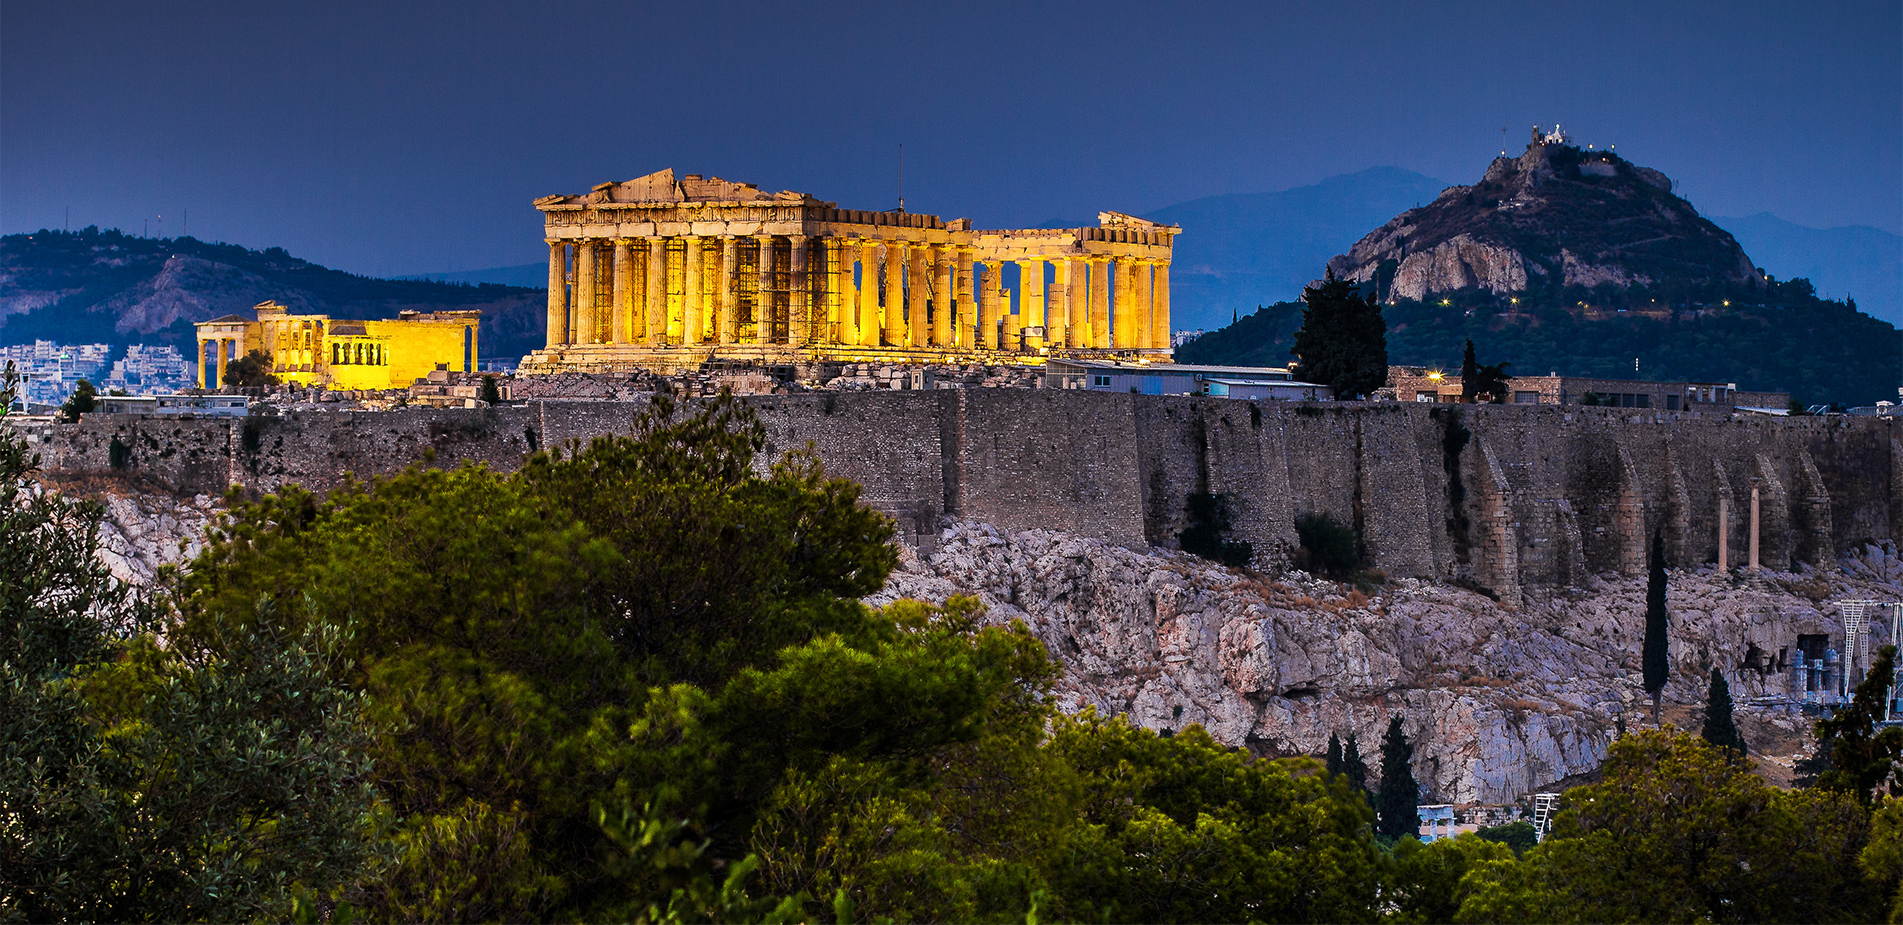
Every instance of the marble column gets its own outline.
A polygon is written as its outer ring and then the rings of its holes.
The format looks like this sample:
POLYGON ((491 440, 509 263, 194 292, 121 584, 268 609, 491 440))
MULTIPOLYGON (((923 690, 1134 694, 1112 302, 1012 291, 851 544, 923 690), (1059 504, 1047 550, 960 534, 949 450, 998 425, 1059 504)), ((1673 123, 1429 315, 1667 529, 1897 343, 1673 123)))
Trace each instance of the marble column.
MULTIPOLYGON (((223 387, 230 350, 230 346, 234 341, 228 338, 221 338, 217 340, 216 374, 212 388, 223 387)), ((1756 497, 1754 488, 1754 503, 1756 497)))
POLYGON ((756 239, 756 266, 753 317, 755 334, 751 343, 764 344, 773 342, 773 325, 775 318, 775 308, 773 304, 775 265, 775 253, 774 240, 771 235, 757 235, 756 239))
POLYGON ((597 247, 595 241, 584 241, 578 245, 574 287, 576 292, 575 334, 570 340, 577 344, 591 345, 598 342, 596 294, 596 256, 597 247))
POLYGON ((904 242, 890 241, 886 245, 884 269, 884 341, 886 346, 902 347, 908 344, 905 314, 905 285, 907 273, 907 246, 904 242))
POLYGON ((924 347, 929 341, 929 331, 926 308, 929 285, 927 281, 927 247, 916 244, 908 249, 907 298, 908 315, 907 326, 907 346, 913 348, 924 347))
POLYGON ((1760 570, 1760 487, 1754 484, 1751 491, 1750 510, 1750 534, 1748 540, 1749 571, 1756 575, 1760 570))
POLYGON ((976 327, 976 307, 974 297, 974 259, 972 249, 969 245, 957 245, 956 249, 957 261, 956 300, 954 318, 955 330, 953 344, 958 347, 968 349, 974 346, 976 327))
POLYGON ((735 342, 738 318, 738 274, 739 264, 738 237, 724 234, 720 237, 721 251, 721 269, 718 288, 715 294, 715 342, 726 346, 735 342))
MULTIPOLYGON (((1046 325, 1046 291, 1044 275, 1044 259, 1036 257, 1018 261, 1020 272, 1020 319, 1026 329, 1040 328, 1046 325)), ((1045 336, 1040 334, 1026 334, 1022 342, 1023 349, 1030 351, 1042 347, 1046 342, 1045 336)))
POLYGON ((705 326, 704 279, 704 260, 701 237, 696 235, 683 236, 685 247, 683 282, 683 304, 682 315, 683 335, 681 341, 682 346, 692 346, 701 343, 705 326))
POLYGON ((1110 314, 1110 286, 1113 264, 1109 258, 1093 257, 1090 261, 1090 305, 1089 309, 1091 342, 1089 346, 1100 349, 1107 348, 1111 345, 1114 322, 1110 314))
POLYGON ((1164 349, 1171 349, 1173 338, 1170 315, 1169 261, 1156 262, 1153 281, 1154 293, 1154 308, 1152 312, 1153 341, 1152 346, 1164 349))
POLYGON ((1129 349, 1137 346, 1137 339, 1142 327, 1141 315, 1135 294, 1135 262, 1131 257, 1120 256, 1113 259, 1112 281, 1115 291, 1115 306, 1113 320, 1113 345, 1120 349, 1129 349))
POLYGON ((1154 260, 1136 260, 1133 265, 1136 275, 1134 287, 1139 321, 1138 331, 1134 343, 1137 348, 1153 348, 1154 341, 1154 260))
POLYGON ((205 348, 208 341, 199 337, 196 341, 196 364, 198 368, 198 387, 202 389, 207 388, 207 382, 210 363, 207 358, 205 348))
POLYGON ((630 342, 633 307, 633 258, 631 241, 625 239, 615 239, 613 247, 613 316, 611 330, 612 343, 623 345, 630 342))
POLYGON ((666 239, 662 237, 650 237, 645 239, 647 244, 647 276, 645 318, 646 339, 649 346, 657 347, 665 345, 668 330, 666 280, 666 239))
POLYGON ((1718 550, 1717 569, 1720 574, 1728 573, 1729 558, 1728 538, 1728 525, 1729 513, 1728 506, 1729 498, 1721 494, 1718 500, 1718 550))
POLYGON ((944 348, 954 345, 955 313, 953 286, 953 258, 948 246, 936 245, 931 248, 931 256, 934 267, 934 284, 931 291, 932 344, 937 347, 944 348))
POLYGON ((1001 271, 1002 263, 993 261, 986 264, 984 268, 979 299, 978 337, 977 346, 984 349, 997 349, 999 345, 998 332, 1000 320, 1001 271))
POLYGON ((1069 261, 1059 259, 1053 261, 1053 278, 1047 292, 1046 303, 1046 344, 1055 347, 1064 347, 1068 345, 1068 311, 1069 261))
POLYGON ((836 343, 844 345, 859 345, 859 303, 860 295, 855 275, 855 263, 860 252, 860 245, 843 239, 838 244, 838 254, 835 268, 838 275, 835 287, 836 315, 834 319, 833 336, 836 343))
POLYGON ((790 295, 788 344, 802 346, 811 343, 812 318, 811 313, 811 288, 808 269, 810 235, 790 235, 790 295))
POLYGON ((567 343, 567 244, 560 240, 546 239, 550 249, 547 297, 547 322, 545 346, 550 349, 567 343))
POLYGON ((855 343, 862 346, 877 346, 881 343, 883 328, 883 318, 880 312, 879 261, 882 247, 874 241, 863 241, 860 247, 860 270, 861 274, 859 293, 858 338, 855 343))

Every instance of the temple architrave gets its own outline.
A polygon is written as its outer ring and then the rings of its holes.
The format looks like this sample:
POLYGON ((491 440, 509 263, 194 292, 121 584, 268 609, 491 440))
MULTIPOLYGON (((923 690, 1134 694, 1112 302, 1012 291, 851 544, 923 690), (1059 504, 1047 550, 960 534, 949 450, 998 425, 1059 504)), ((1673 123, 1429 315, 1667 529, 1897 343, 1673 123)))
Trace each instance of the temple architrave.
POLYGON ((286 306, 269 300, 255 306, 256 320, 235 314, 195 324, 200 388, 216 388, 223 380, 228 363, 258 349, 271 357, 270 372, 282 381, 344 389, 402 389, 444 364, 450 370, 475 371, 478 352, 480 311, 399 312, 397 320, 334 320, 323 314, 291 314, 286 306))
POLYGON ((1098 226, 1067 229, 973 230, 968 220, 894 211, 846 210, 799 192, 768 193, 748 184, 691 174, 677 179, 671 169, 620 183, 603 183, 585 195, 538 198, 550 250, 546 347, 524 358, 520 372, 648 370, 671 373, 717 359, 791 365, 815 361, 1042 364, 1047 356, 1165 362, 1170 358, 1169 271, 1173 239, 1180 229, 1116 212, 1101 212, 1098 226), (1002 285, 1005 265, 1019 269, 1015 291, 1002 285))

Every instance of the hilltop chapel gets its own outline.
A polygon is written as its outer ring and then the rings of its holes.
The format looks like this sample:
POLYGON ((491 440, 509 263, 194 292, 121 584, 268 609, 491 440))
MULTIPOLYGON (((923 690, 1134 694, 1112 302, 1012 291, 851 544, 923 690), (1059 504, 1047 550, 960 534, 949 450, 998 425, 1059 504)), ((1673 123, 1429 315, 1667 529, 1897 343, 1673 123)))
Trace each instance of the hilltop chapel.
POLYGON ((1181 229, 1117 212, 1100 212, 1098 227, 974 231, 967 220, 900 211, 844 210, 800 192, 767 193, 752 185, 668 170, 626 181, 600 184, 584 195, 542 197, 533 204, 544 214, 549 263, 546 347, 524 358, 520 371, 679 371, 714 360, 793 365, 812 361, 1017 364, 1039 365, 1051 357, 1167 363, 1171 348, 1169 269, 1174 237, 1181 229), (1014 264, 1015 285, 1007 287, 1006 266, 1014 264))

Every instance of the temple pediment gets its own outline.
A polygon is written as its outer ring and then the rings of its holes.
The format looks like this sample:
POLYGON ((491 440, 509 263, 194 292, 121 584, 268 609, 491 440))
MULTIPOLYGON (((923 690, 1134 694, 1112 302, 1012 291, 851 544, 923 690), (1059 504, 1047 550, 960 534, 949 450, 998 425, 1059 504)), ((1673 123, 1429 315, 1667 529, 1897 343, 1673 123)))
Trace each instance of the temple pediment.
POLYGON ((1100 211, 1098 216, 1101 227, 1112 228, 1125 228, 1139 230, 1180 230, 1180 226, 1159 224, 1130 214, 1112 211, 1100 211))

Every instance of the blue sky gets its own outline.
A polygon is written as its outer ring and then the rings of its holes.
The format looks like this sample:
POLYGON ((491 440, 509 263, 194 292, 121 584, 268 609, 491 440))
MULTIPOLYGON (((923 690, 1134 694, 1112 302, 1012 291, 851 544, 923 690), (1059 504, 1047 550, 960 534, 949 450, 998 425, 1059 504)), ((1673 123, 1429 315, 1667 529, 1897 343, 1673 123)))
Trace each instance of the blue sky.
POLYGON ((256 247, 274 245, 341 269, 377 275, 481 268, 540 260, 539 218, 529 201, 667 167, 803 191, 856 208, 890 208, 899 193, 898 146, 904 144, 907 207, 999 227, 1118 209, 1140 213, 1205 195, 1278 190, 1382 164, 1469 183, 1503 144, 1516 152, 1536 120, 1666 172, 1707 215, 1770 213, 1814 228, 1858 224, 1903 232, 1903 3, 1154 3, 948 4, 854 3, 110 3, 11 1, 0 7, 0 232, 86 224, 182 232, 256 247))

